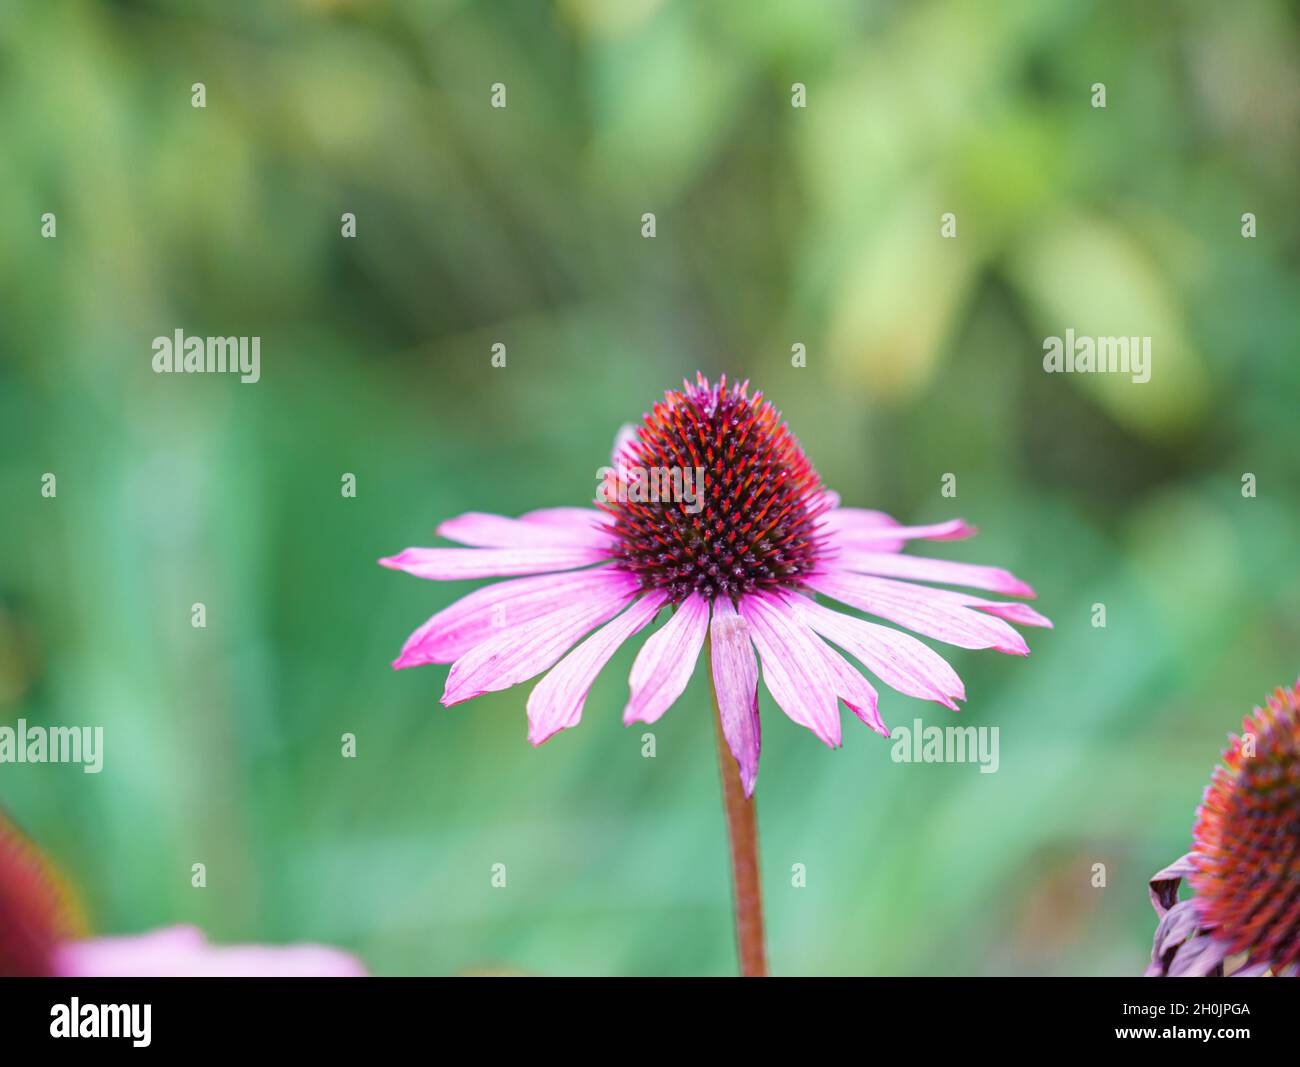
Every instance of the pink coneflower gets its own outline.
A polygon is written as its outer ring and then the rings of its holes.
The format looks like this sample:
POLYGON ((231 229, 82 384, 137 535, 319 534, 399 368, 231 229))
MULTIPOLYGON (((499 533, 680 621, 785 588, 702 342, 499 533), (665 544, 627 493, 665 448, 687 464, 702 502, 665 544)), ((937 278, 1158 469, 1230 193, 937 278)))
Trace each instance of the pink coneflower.
POLYGON ((393 667, 452 663, 441 703, 450 706, 546 673, 527 698, 528 738, 535 746, 579 722, 592 682, 619 647, 667 611, 666 621, 645 643, 632 666, 624 723, 654 723, 687 686, 707 638, 721 734, 739 772, 724 775, 730 816, 753 794, 761 750, 756 684, 760 673, 774 701, 790 718, 833 748, 841 743, 840 700, 871 729, 888 736, 877 710, 877 691, 845 652, 885 684, 903 693, 954 708, 964 696, 963 683, 945 660, 914 636, 818 602, 816 595, 958 647, 1028 654, 1026 642, 1010 624, 1051 626, 1029 606, 917 583, 938 583, 1031 598, 1032 588, 1002 569, 902 555, 907 540, 958 540, 976 532, 960 520, 909 528, 881 512, 841 507, 837 496, 825 488, 778 412, 745 384, 712 383, 701 376, 656 404, 639 427, 621 433, 594 508, 552 507, 513 518, 467 513, 438 526, 438 533, 469 548, 410 548, 380 563, 427 579, 512 578, 469 594, 435 615, 409 637, 393 667))
POLYGON ((1300 682, 1288 689, 1280 688, 1243 720, 1241 736, 1233 735, 1197 810, 1192 851, 1151 878, 1150 895, 1160 920, 1147 973, 1151 976, 1205 976, 1222 974, 1229 958, 1234 957, 1233 976, 1275 975, 1296 976, 1300 971, 1300 682), (1186 877, 1197 895, 1179 902, 1178 886, 1186 877))
POLYGON ((86 925, 68 885, 39 850, 0 813, 0 977, 252 977, 365 976, 365 970, 355 958, 335 948, 316 944, 212 946, 195 926, 175 926, 132 936, 93 938, 87 935, 86 925))

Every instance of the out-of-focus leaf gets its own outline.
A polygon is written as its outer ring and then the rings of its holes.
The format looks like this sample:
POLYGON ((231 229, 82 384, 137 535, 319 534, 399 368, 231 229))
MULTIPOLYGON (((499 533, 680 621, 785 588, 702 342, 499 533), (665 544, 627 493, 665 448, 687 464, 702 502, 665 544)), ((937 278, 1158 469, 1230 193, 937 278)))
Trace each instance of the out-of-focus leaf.
MULTIPOLYGON (((1211 395, 1203 361, 1186 331, 1183 318, 1156 265, 1131 237, 1102 218, 1077 216, 1050 221, 1034 232, 1013 255, 1012 270, 1044 337, 1065 338, 1069 328, 1077 338, 1150 338, 1149 382, 1134 381, 1135 374, 1090 372, 1058 375, 1058 388, 1078 387, 1097 399, 1111 414, 1135 430, 1155 437, 1183 431, 1201 414, 1211 395)), ((1025 354, 1042 369, 1043 348, 1025 354)))

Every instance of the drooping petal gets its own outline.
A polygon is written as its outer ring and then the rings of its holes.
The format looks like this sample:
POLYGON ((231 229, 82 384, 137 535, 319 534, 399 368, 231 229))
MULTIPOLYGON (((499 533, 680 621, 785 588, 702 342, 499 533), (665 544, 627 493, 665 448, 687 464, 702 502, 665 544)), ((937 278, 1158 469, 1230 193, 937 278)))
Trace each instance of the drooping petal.
POLYGON ((612 543, 612 535, 608 529, 594 523, 556 522, 549 523, 510 518, 486 513, 469 512, 443 522, 436 528, 439 535, 466 545, 483 548, 526 548, 602 546, 612 543))
POLYGON ((633 575, 611 569, 609 584, 573 596, 567 604, 528 623, 505 630, 473 648, 452 665, 441 701, 447 707, 488 692, 498 691, 533 677, 550 667, 583 636, 615 616, 635 597, 639 584, 633 575))
POLYGON ((607 560, 609 555, 605 548, 594 545, 571 545, 518 548, 407 548, 397 555, 380 559, 381 565, 432 580, 449 580, 509 576, 564 571, 607 560))
POLYGON ((476 645, 503 631, 537 619, 563 608, 585 593, 614 584, 626 586, 628 581, 617 571, 607 566, 587 570, 564 572, 507 580, 475 590, 434 615, 409 636, 392 667, 399 669, 433 663, 451 663, 476 645))
POLYGON ((1182 881, 1196 872, 1193 853, 1189 852, 1151 877, 1149 881, 1149 897, 1158 916, 1162 916, 1177 903, 1179 887, 1182 881))
POLYGON ((1031 597, 1036 595, 1033 588, 1004 569, 894 553, 862 550, 854 548, 842 548, 834 558, 835 567, 855 572, 886 577, 943 583, 987 590, 1005 595, 1031 597))
MULTIPOLYGON (((1165 972, 1167 978, 1220 976, 1222 965, 1231 952, 1232 945, 1213 934, 1201 931, 1189 938, 1175 949, 1165 972)), ((1162 924, 1176 917, 1177 908, 1164 917, 1162 924)))
POLYGON ((739 611, 749 625, 751 637, 760 654, 763 681, 776 702, 793 721, 812 730, 827 746, 838 747, 841 743, 841 730, 835 686, 815 643, 820 641, 797 616, 793 608, 777 597, 761 593, 744 596, 739 605, 739 611))
POLYGON ((1194 901, 1189 900, 1176 903, 1162 915, 1154 936, 1150 963, 1144 974, 1149 977, 1169 976, 1171 968, 1181 956, 1186 955, 1182 968, 1200 955, 1203 945, 1198 943, 1207 938, 1201 928, 1200 917, 1194 901))
POLYGON ((341 950, 318 944, 212 946, 207 943, 201 931, 191 926, 175 926, 133 936, 101 938, 63 944, 55 953, 55 970, 60 977, 296 977, 365 977, 367 972, 358 960, 341 950))
POLYGON ((709 604, 699 593, 692 593, 676 610, 672 617, 645 642, 634 663, 629 676, 630 696, 623 715, 624 724, 638 722, 653 723, 676 701, 690 680, 709 626, 709 604))
POLYGON ((574 726, 579 722, 586 697, 599 672, 623 643, 649 623, 667 599, 667 593, 653 589, 640 598, 625 612, 598 630, 562 659, 533 689, 527 703, 530 743, 539 745, 560 730, 574 726))
POLYGON ((792 601, 815 631, 852 655, 887 685, 904 694, 939 703, 957 711, 956 701, 965 699, 964 686, 959 676, 940 655, 911 635, 835 611, 806 598, 796 598, 792 601))
POLYGON ((817 591, 870 614, 890 620, 922 634, 965 648, 991 648, 1012 654, 1028 655, 1028 647, 1021 636, 1001 619, 990 617, 950 598, 961 595, 884 579, 841 572, 828 572, 807 576, 806 584, 817 591))
POLYGON ((710 633, 712 681, 723 735, 737 764, 745 796, 750 797, 754 790, 761 746, 761 732, 757 701, 758 667, 748 625, 726 598, 719 598, 714 604, 710 633))

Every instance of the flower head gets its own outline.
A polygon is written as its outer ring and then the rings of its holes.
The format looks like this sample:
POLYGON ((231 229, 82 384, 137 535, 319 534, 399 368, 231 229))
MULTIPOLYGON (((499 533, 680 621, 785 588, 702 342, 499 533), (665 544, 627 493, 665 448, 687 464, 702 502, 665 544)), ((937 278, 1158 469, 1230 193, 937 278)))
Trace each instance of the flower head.
POLYGON ((613 519, 614 558, 648 589, 663 589, 675 605, 694 593, 711 602, 719 597, 738 598, 747 594, 798 591, 801 578, 814 572, 827 540, 817 521, 833 504, 804 453, 772 405, 740 384, 727 388, 725 379, 713 387, 703 380, 668 394, 614 456, 620 470, 632 472, 601 505, 613 519), (705 485, 698 507, 691 509, 662 491, 662 471, 672 472, 699 471, 705 485), (630 491, 645 482, 641 493, 630 491))
POLYGON ((65 881, 39 851, 0 813, 0 977, 48 977, 55 974, 54 959, 58 944, 83 932, 83 920, 65 881))
POLYGON ((1216 974, 1230 956, 1247 955, 1235 974, 1294 974, 1300 967, 1300 681, 1290 689, 1280 688, 1243 720, 1241 735, 1232 735, 1221 765, 1216 767, 1196 816, 1193 851, 1152 880, 1152 899, 1161 918, 1148 975, 1216 974), (1189 900, 1177 902, 1178 881, 1185 877, 1197 894, 1189 900))
POLYGON ((747 794, 753 792, 760 747, 757 701, 758 667, 773 699, 790 718, 833 747, 841 743, 839 699, 876 732, 889 735, 878 714, 876 690, 835 646, 897 691, 955 708, 965 689, 948 663, 914 636, 819 603, 816 594, 950 645, 1025 655, 1029 648, 1011 624, 1049 627, 1051 622, 1027 606, 919 583, 947 584, 1029 598, 1033 589, 1002 569, 903 555, 909 539, 957 540, 976 532, 961 520, 908 528, 881 512, 841 507, 837 496, 825 488, 779 413, 747 384, 697 378, 666 398, 616 442, 612 468, 605 468, 596 508, 552 507, 511 518, 472 512, 442 523, 437 532, 468 548, 410 548, 380 563, 427 579, 512 578, 471 593, 435 615, 409 637, 393 667, 452 663, 441 703, 450 706, 546 673, 528 698, 529 740, 535 745, 578 723, 589 687, 618 648, 669 608, 672 614, 644 644, 632 667, 624 722, 655 722, 686 688, 707 635, 711 638, 711 665, 722 724, 747 794))

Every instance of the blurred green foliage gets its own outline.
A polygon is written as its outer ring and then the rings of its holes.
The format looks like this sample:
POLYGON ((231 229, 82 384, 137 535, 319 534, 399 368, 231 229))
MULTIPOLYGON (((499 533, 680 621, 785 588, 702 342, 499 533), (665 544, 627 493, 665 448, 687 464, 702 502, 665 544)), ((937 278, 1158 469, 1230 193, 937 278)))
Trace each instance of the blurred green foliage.
MULTIPOLYGON (((454 514, 587 502, 616 429, 695 369, 752 378, 783 410, 825 479, 846 501, 921 523, 961 515, 983 529, 975 542, 921 547, 931 555, 1009 566, 1033 583, 1056 630, 1032 633, 1029 660, 949 650, 970 695, 958 722, 1001 727, 1001 771, 891 763, 890 744, 848 721, 844 750, 829 752, 763 698, 765 743, 758 792, 772 962, 779 973, 1138 973, 1154 926, 1144 880, 1187 848, 1193 811, 1226 734, 1268 689, 1296 677, 1300 642, 1297 235, 1298 21, 1286 3, 779 3, 125 0, 115 3, 5 3, 0 23, 0 721, 105 726, 106 770, 0 765, 0 800, 73 876, 100 931, 124 932, 192 920, 223 941, 318 939, 356 950, 377 973, 450 973, 496 966, 545 973, 732 973, 734 963, 722 821, 704 674, 656 728, 657 758, 620 721, 631 647, 597 681, 581 726, 535 751, 525 743, 524 687, 447 711, 437 703, 446 669, 388 670, 407 632, 474 583, 424 583, 374 565, 454 514), (1153 381, 1043 374, 1042 337, 1067 329, 1154 337, 1153 381), (151 338, 175 331, 262 336, 262 381, 151 373, 151 338), (939 238, 940 214, 958 215, 958 240, 939 238), (958 474, 957 500, 939 498, 942 473, 958 474), (190 888, 191 863, 207 864, 208 889, 190 888), (489 108, 491 83, 508 86, 508 108, 489 108), (344 211, 357 214, 358 239, 339 237, 344 211), (489 888, 495 862, 507 863, 509 888, 489 888), (488 366, 495 341, 508 345, 507 369, 488 366), (42 213, 57 214, 57 239, 40 238, 42 213), (360 756, 340 759, 340 734, 351 731, 360 756), (358 475, 357 499, 340 497, 342 473, 358 475), (42 473, 58 475, 58 498, 41 498, 42 473), (807 85, 808 108, 790 107, 792 83, 807 85), (1241 238, 1242 213, 1258 216, 1258 238, 1241 238), (641 213, 657 214, 657 237, 640 237, 641 213), (1090 107, 1092 83, 1106 83, 1108 107, 1090 107), (190 604, 202 601, 208 628, 190 627, 190 604), (807 345, 807 369, 790 367, 793 343, 807 345)), ((947 710, 883 692, 880 710, 890 725, 955 721, 947 710)))

